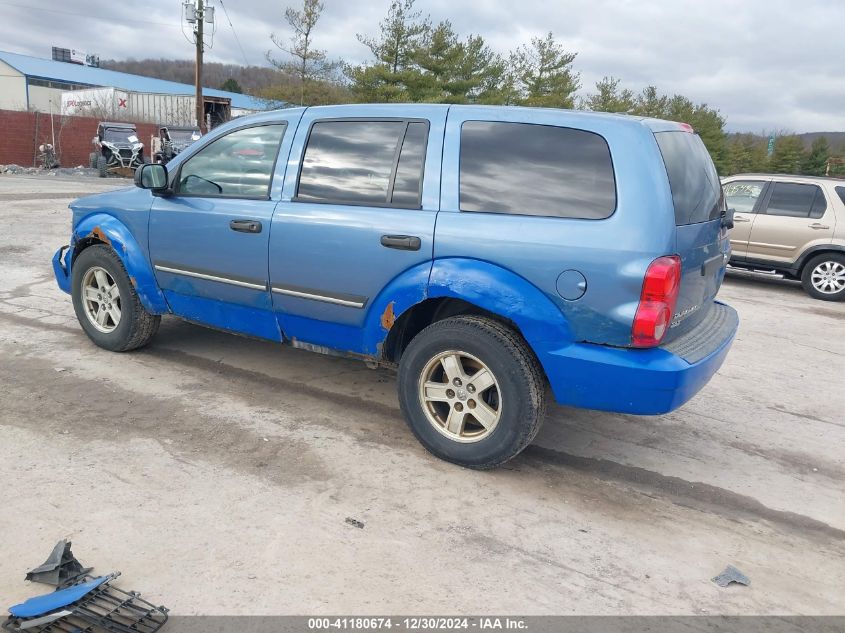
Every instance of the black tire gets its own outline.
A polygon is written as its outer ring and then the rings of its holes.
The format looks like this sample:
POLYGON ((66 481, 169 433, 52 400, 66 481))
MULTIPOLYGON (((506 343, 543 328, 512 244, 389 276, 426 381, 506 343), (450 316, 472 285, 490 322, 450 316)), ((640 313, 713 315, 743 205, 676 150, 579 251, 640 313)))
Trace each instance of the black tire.
POLYGON ((97 159, 98 153, 96 152, 91 152, 89 155, 89 167, 93 169, 97 169, 97 159))
POLYGON ((108 169, 108 162, 105 156, 99 153, 96 160, 96 167, 99 173, 99 177, 105 178, 108 174, 107 167, 108 169))
POLYGON ((841 301, 845 300, 845 286, 839 289, 826 292, 819 290, 813 283, 813 274, 820 265, 829 265, 838 272, 845 269, 845 254, 833 252, 827 252, 813 258, 803 267, 801 277, 802 286, 808 295, 816 299, 828 301, 841 301))
POLYGON ((546 405, 546 381, 538 362, 527 344, 517 332, 494 320, 476 316, 456 316, 439 321, 427 327, 412 340, 401 357, 398 378, 398 389, 401 409, 413 433, 426 449, 439 458, 468 468, 485 469, 497 467, 517 455, 534 439, 545 417, 546 405), (490 433, 477 441, 463 442, 448 437, 431 421, 420 396, 420 383, 427 366, 439 355, 452 350, 473 356, 490 370, 497 380, 500 393, 498 422, 490 433))
POLYGON ((89 247, 82 251, 74 262, 72 274, 72 296, 74 308, 77 318, 84 331, 95 344, 110 351, 123 352, 139 348, 147 344, 157 332, 160 322, 160 316, 151 314, 144 308, 117 254, 107 245, 98 244, 89 247), (82 284, 87 272, 94 267, 99 267, 105 270, 117 284, 120 296, 120 317, 113 331, 106 333, 99 330, 92 324, 87 315, 83 295, 82 284))

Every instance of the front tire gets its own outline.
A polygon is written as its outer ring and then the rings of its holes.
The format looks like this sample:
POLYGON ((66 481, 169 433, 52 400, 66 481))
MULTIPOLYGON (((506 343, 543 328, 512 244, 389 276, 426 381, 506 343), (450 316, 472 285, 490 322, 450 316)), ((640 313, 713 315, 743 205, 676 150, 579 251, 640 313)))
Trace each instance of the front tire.
POLYGON ((73 263, 72 282, 72 299, 77 318, 84 331, 95 344, 111 351, 122 352, 132 350, 146 345, 156 333, 160 323, 160 316, 150 314, 143 306, 118 256, 109 246, 98 244, 84 249, 73 263))
POLYGON ((822 300, 831 301, 840 301, 845 300, 845 255, 830 252, 820 255, 814 258, 805 265, 801 276, 802 286, 811 297, 822 300))
POLYGON ((107 158, 103 155, 99 154, 96 159, 96 167, 99 173, 99 177, 104 178, 108 175, 108 162, 107 158))
POLYGON ((475 316, 456 316, 439 321, 427 327, 411 341, 401 358, 398 379, 400 405, 411 430, 427 450, 444 460, 463 466, 478 469, 494 468, 513 458, 534 439, 545 417, 546 403, 546 383, 537 360, 521 336, 506 326, 491 319, 475 316))

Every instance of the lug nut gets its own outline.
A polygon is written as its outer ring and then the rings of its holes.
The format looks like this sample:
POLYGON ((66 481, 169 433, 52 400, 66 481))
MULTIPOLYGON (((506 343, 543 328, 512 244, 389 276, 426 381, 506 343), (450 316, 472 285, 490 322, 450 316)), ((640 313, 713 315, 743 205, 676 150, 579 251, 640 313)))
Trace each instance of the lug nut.
POLYGON ((453 398, 455 397, 455 393, 453 390, 449 389, 447 389, 446 394, 448 398, 453 398))
POLYGON ((453 380, 453 384, 456 386, 460 387, 462 384, 462 382, 460 378, 456 378, 453 380))
POLYGON ((471 400, 468 400, 467 404, 470 409, 474 409, 476 407, 476 403, 473 399, 469 399, 471 400))
POLYGON ((470 383, 467 387, 467 391, 470 393, 474 393, 475 391, 475 386, 471 384, 470 383))
POLYGON ((455 410, 459 412, 463 411, 463 407, 462 403, 459 402, 454 405, 455 406, 455 410))

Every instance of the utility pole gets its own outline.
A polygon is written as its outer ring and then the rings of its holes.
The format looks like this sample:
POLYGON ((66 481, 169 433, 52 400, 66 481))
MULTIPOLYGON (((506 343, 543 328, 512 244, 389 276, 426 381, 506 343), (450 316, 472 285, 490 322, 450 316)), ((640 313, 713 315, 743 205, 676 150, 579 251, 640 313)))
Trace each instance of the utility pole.
POLYGON ((202 70, 204 46, 203 37, 204 11, 203 4, 203 0, 196 0, 197 27, 195 32, 196 48, 196 69, 195 73, 196 107, 196 112, 197 124, 201 131, 205 133, 205 126, 204 101, 202 91, 202 70))
MULTIPOLYGON (((205 47, 204 36, 204 22, 209 22, 213 28, 214 12, 214 6, 204 6, 204 0, 186 0, 183 4, 185 20, 189 25, 193 25, 193 36, 196 52, 195 85, 196 119, 198 127, 205 133, 205 118, 204 101, 202 91, 202 77, 203 55, 205 47)), ((214 31, 212 27, 212 37, 214 31)))

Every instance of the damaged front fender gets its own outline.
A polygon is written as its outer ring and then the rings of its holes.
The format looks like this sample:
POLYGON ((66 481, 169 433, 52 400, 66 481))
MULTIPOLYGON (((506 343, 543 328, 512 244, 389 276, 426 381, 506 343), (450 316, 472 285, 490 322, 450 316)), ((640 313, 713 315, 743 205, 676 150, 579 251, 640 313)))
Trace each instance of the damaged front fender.
POLYGON ((81 251, 94 244, 101 243, 110 246, 121 260, 141 302, 147 311, 153 314, 161 314, 169 311, 166 301, 157 284, 152 267, 145 253, 128 228, 115 217, 105 213, 95 213, 84 218, 75 226, 70 247, 63 257, 60 250, 54 257, 54 267, 59 285, 65 292, 70 292, 70 284, 73 262, 81 251), (62 273, 65 281, 63 285, 62 273))

